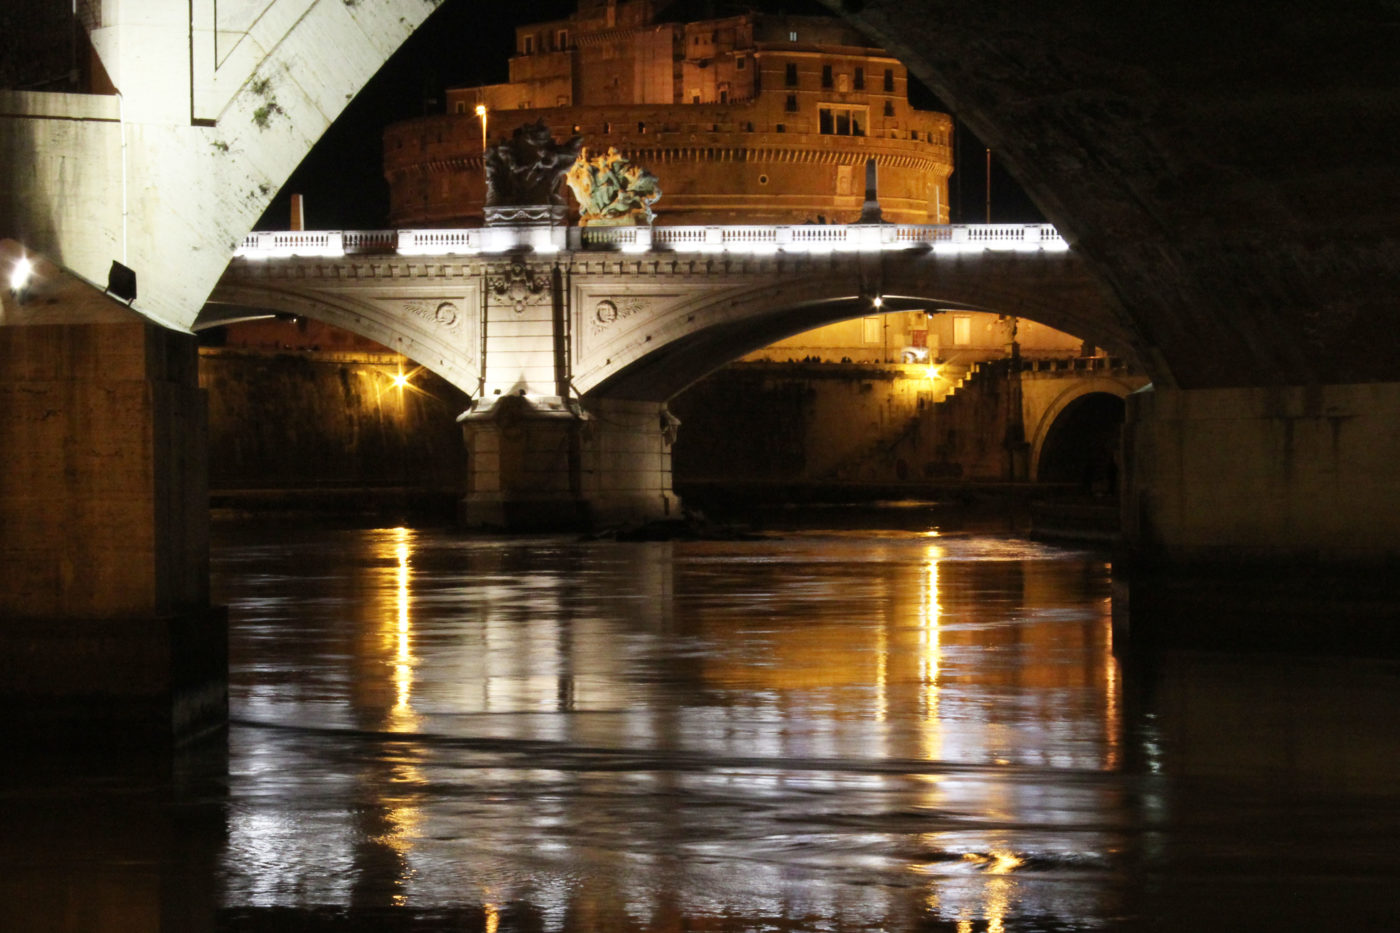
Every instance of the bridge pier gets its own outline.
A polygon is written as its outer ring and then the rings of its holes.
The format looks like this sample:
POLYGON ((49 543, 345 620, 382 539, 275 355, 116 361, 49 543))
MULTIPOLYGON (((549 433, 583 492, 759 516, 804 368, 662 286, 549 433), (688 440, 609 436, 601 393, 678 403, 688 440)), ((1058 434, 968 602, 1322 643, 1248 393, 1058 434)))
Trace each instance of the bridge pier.
POLYGON ((632 525, 677 516, 680 507, 671 484, 671 450, 676 422, 661 403, 603 399, 572 400, 516 394, 478 404, 460 417, 468 460, 468 482, 459 517, 463 525, 519 531, 632 525))
POLYGON ((1400 647, 1400 460, 1400 383, 1193 390, 1145 389, 1129 397, 1124 435, 1126 485, 1122 499, 1126 566, 1114 568, 1121 583, 1114 609, 1132 642, 1249 649, 1328 648, 1392 651, 1400 647))
MULTIPOLYGON (((206 424, 203 393, 198 389, 196 338, 162 328, 48 263, 30 256, 35 265, 32 287, 5 292, 0 340, 0 557, 5 583, 0 592, 0 699, 6 715, 0 729, 41 730, 79 726, 157 742, 183 738, 223 724, 227 710, 226 622, 209 604, 206 424)), ((6 240, 0 248, 7 269, 18 256, 18 245, 6 240)))

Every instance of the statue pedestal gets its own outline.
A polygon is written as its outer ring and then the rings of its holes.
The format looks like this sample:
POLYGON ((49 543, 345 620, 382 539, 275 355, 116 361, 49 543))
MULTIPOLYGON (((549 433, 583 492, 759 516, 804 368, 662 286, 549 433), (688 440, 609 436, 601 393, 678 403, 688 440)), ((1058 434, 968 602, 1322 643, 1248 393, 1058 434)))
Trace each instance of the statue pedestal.
POLYGON ((554 204, 540 205, 489 205, 484 207, 484 223, 485 227, 504 226, 530 226, 567 227, 567 209, 564 205, 554 204))
POLYGON ((612 400, 567 401, 559 398, 515 395, 499 397, 460 416, 468 459, 468 492, 462 501, 459 518, 465 526, 497 528, 512 531, 593 529, 610 526, 638 524, 679 515, 679 502, 671 488, 671 448, 676 422, 661 403, 612 400))

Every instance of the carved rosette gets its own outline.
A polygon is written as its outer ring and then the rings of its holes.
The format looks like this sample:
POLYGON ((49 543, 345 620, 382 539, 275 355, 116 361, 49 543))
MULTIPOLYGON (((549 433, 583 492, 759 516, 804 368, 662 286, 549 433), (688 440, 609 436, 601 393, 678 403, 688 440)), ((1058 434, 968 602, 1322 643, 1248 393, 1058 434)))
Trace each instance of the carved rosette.
POLYGON ((509 306, 518 314, 523 313, 527 307, 548 302, 550 293, 548 276, 532 269, 523 262, 513 262, 503 275, 487 277, 487 288, 497 304, 509 306))
POLYGON ((647 312, 647 303, 638 297, 626 296, 599 300, 590 315, 589 319, 591 336, 599 336, 617 322, 647 312))
POLYGON ((430 300, 423 301, 407 301, 403 303, 403 311, 429 323, 454 331, 460 330, 462 315, 456 302, 451 300, 430 300))

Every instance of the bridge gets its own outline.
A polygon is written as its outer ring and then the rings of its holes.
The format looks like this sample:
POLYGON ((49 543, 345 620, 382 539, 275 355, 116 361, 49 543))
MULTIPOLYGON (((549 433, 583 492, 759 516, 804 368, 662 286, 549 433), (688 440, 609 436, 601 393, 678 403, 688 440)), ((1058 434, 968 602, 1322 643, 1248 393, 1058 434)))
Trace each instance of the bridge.
POLYGON ((247 236, 194 326, 198 329, 260 312, 300 315, 344 328, 397 350, 474 397, 465 416, 470 481, 463 514, 469 523, 521 528, 572 517, 584 523, 648 521, 677 513, 670 478, 670 445, 677 427, 663 403, 712 370, 783 337, 851 317, 908 309, 975 309, 1033 319, 1125 352, 1131 338, 1055 228, 1041 225, 927 226, 869 224, 678 227, 493 226, 460 230, 260 232, 247 236))
MULTIPOLYGON (((1122 332, 1155 385, 1131 400, 1125 432, 1124 568, 1131 567, 1134 632, 1149 637, 1227 636, 1241 646, 1273 644, 1282 634, 1395 641, 1393 602, 1374 600, 1336 627, 1334 600, 1274 598, 1277 579, 1385 581, 1367 570, 1400 561, 1400 342, 1391 339, 1400 284, 1400 224, 1391 162, 1400 142, 1400 88, 1393 71, 1394 15, 1381 5, 1221 0, 1174 18, 1149 5, 1126 7, 1107 20, 1088 6, 828 0, 826 5, 907 64, 1008 167, 1074 250, 1034 260, 1080 264, 1113 309, 1101 322, 1122 332), (1276 617, 1326 603, 1308 622, 1280 628, 1276 617), (1307 61, 1307 82, 1287 79, 1297 61, 1307 61)), ((11 453, 0 476, 0 549, 10 580, 1 593, 0 693, 88 698, 87 711, 164 709, 166 727, 183 727, 218 706, 218 680, 191 675, 219 643, 209 613, 201 412, 190 329, 255 221, 324 130, 437 5, 417 0, 355 2, 155 0, 82 5, 82 27, 101 78, 81 93, 0 92, 0 261, 12 287, 0 290, 0 447, 11 453)), ((668 339, 670 331, 633 331, 615 298, 579 292, 574 318, 613 300, 618 320, 566 373, 587 400, 664 394, 665 375, 633 341, 668 339)), ((539 274, 571 276, 576 263, 738 263, 737 257, 656 251, 600 256, 561 245, 547 263, 534 251, 502 291, 531 301, 539 274)), ((933 249, 916 263, 878 253, 755 256, 742 262, 842 267, 843 296, 862 298, 857 270, 888 275, 945 262, 933 249)), ((435 263, 447 279, 492 258, 477 256, 294 257, 288 268, 406 270, 435 263)), ((670 344, 699 360, 706 335, 729 347, 721 306, 708 308, 713 327, 670 344)), ((508 398, 511 376, 495 373, 489 344, 484 376, 508 398)), ((558 327, 559 359, 584 335, 558 327)), ((464 360, 457 379, 483 374, 464 360)), ((751 307, 777 304, 752 291, 751 307)), ((884 292, 907 290, 887 276, 884 292)))

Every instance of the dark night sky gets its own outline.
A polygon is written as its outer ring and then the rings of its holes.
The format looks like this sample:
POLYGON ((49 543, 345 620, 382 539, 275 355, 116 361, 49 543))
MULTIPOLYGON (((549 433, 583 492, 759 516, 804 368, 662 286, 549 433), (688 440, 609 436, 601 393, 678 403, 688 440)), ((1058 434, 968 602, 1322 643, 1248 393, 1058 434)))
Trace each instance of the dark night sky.
MULTIPOLYGON (((517 0, 509 5, 509 17, 496 6, 483 18, 481 0, 447 0, 409 39, 351 103, 289 179, 256 226, 259 230, 285 229, 288 224, 290 193, 303 193, 308 229, 379 229, 387 224, 388 188, 382 176, 381 137, 384 127, 396 121, 442 110, 443 88, 506 81, 515 25, 566 17, 576 8, 576 0, 517 0)), ((958 122, 956 162, 960 168, 949 181, 953 222, 981 223, 984 219, 985 148, 958 122)), ((998 222, 1036 222, 1043 218, 993 159, 993 221, 998 222)), ((743 5, 765 10, 829 16, 827 9, 806 0, 753 0, 743 5)), ((917 106, 950 112, 936 97, 911 79, 911 99, 917 106)), ((690 4, 698 19, 709 4, 701 0, 690 4)))

